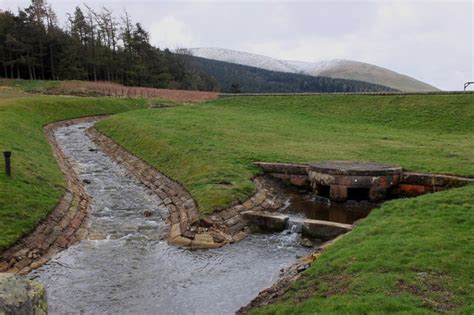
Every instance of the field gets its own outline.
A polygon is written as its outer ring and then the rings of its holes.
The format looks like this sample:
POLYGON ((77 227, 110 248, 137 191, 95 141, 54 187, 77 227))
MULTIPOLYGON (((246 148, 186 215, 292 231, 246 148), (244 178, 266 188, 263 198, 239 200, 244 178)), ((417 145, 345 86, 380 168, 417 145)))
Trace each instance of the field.
MULTIPOLYGON (((253 191, 252 177, 259 172, 251 163, 257 161, 304 162, 325 159, 369 160, 399 164, 408 170, 474 176, 474 98, 471 94, 450 96, 384 96, 264 97, 223 99, 197 106, 187 106, 155 111, 134 111, 113 116, 99 124, 99 129, 165 173, 182 182, 198 201, 200 211, 205 214, 247 198, 253 191), (222 181, 231 182, 232 186, 217 185, 222 181)), ((265 308, 253 310, 254 314, 380 314, 394 312, 413 314, 448 312, 471 314, 474 310, 473 282, 474 276, 474 239, 472 232, 474 225, 474 184, 466 187, 411 199, 394 200, 377 209, 356 229, 322 254, 286 294, 265 308)))
MULTIPOLYGON (((235 97, 221 99, 197 105, 190 104, 162 109, 147 110, 145 100, 100 97, 41 96, 26 94, 19 97, 4 93, 0 99, 0 150, 13 150, 13 178, 8 178, 0 171, 0 249, 8 246, 33 228, 54 206, 64 191, 64 180, 43 134, 42 126, 50 122, 83 116, 110 113, 116 114, 98 124, 97 128, 131 151, 187 187, 196 200, 203 215, 245 199, 255 190, 251 179, 260 171, 252 164, 256 161, 299 162, 328 159, 367 160, 399 164, 408 170, 474 176, 474 95, 392 96, 235 97)), ((474 311, 473 281, 474 277, 474 239, 472 232, 474 225, 474 185, 411 199, 394 200, 377 209, 353 231, 322 254, 286 294, 271 305, 253 312, 260 314, 346 313, 350 314, 399 312, 408 314, 451 311, 469 314, 474 311)))
POLYGON ((118 142, 165 173, 183 183, 196 199, 202 213, 210 213, 215 210, 246 199, 255 188, 251 179, 259 171, 252 163, 256 161, 283 162, 308 162, 327 159, 366 160, 399 164, 409 170, 474 176, 474 116, 474 95, 455 95, 451 96, 334 96, 312 97, 256 97, 226 98, 196 106, 190 106, 154 111, 137 111, 114 116, 98 124, 98 128, 118 142), (221 186, 219 182, 229 182, 233 185, 221 186))
POLYGON ((72 81, 62 81, 22 80, 6 80, 0 80, 0 92, 5 93, 7 89, 13 89, 16 95, 19 92, 40 94, 55 95, 95 96, 108 96, 132 98, 163 99, 179 102, 200 102, 212 100, 218 98, 218 93, 214 92, 179 90, 136 87, 130 87, 115 83, 110 82, 72 81))

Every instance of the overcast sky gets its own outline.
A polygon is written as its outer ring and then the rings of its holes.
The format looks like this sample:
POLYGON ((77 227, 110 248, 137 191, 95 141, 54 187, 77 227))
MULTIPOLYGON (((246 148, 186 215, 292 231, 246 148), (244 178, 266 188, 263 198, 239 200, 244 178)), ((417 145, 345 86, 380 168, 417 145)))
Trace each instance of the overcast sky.
MULTIPOLYGON (((196 1, 118 0, 101 1, 95 0, 49 0, 61 21, 65 23, 67 12, 73 12, 75 5, 85 3, 94 8, 109 7, 118 17, 126 9, 135 21, 141 22, 150 33, 153 44, 161 48, 194 47, 220 47, 250 52, 282 59, 313 61, 338 58, 349 59, 371 63, 411 76, 445 90, 460 90, 465 81, 474 81, 474 25, 474 1, 383 1, 221 1, 196 1)), ((0 8, 16 11, 17 7, 26 7, 30 0, 0 0, 0 8)))

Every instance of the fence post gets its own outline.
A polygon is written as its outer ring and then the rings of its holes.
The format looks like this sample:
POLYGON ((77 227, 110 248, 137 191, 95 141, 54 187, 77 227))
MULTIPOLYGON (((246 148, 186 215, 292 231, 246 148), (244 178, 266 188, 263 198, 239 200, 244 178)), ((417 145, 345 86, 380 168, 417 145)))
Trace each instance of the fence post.
POLYGON ((4 151, 3 153, 5 160, 5 171, 7 176, 11 176, 11 151, 4 151))

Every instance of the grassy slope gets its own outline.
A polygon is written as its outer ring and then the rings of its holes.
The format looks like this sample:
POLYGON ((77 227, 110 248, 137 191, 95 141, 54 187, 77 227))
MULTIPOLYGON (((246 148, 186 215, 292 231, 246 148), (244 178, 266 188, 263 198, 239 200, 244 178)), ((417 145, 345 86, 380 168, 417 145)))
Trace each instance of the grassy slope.
POLYGON ((407 169, 420 171, 474 175, 474 95, 453 95, 449 96, 383 96, 265 97, 226 98, 202 105, 152 111, 138 111, 117 115, 100 123, 99 128, 117 141, 167 174, 183 183, 191 192, 198 202, 201 212, 207 213, 245 199, 253 190, 252 176, 258 173, 258 169, 251 164, 255 161, 307 162, 314 160, 331 159, 369 160, 399 164, 407 169), (232 187, 215 185, 223 181, 232 182, 232 187))
POLYGON ((62 81, 50 80, 51 81, 39 80, 7 80, 3 79, 5 80, 0 80, 0 87, 9 87, 14 89, 18 92, 37 93, 42 93, 48 90, 56 88, 60 86, 62 81))
MULTIPOLYGON (((138 111, 117 115, 100 123, 100 128, 130 150, 186 185, 197 199, 203 213, 246 197, 253 187, 249 179, 258 170, 250 163, 257 160, 272 161, 303 162, 322 159, 357 159, 398 163, 411 170, 469 175, 474 175, 474 96, 351 97, 343 96, 282 98, 270 97, 222 99, 206 105, 176 108, 159 111, 138 111), (213 184, 224 180, 233 182, 232 188, 223 188, 213 184)), ((473 313, 474 239, 472 232, 474 225, 474 184, 466 187, 412 199, 395 200, 374 211, 357 229, 326 251, 277 303, 254 311, 258 314, 303 314, 326 313, 349 314, 398 312, 408 314, 442 311, 473 313)))
POLYGON ((457 313, 472 314, 474 310, 474 237, 472 233, 474 226, 474 184, 466 187, 410 199, 392 201, 385 203, 383 207, 376 209, 351 233, 328 249, 303 275, 277 303, 255 311, 254 314, 380 314, 396 312, 414 314, 451 311, 457 313))
POLYGON ((25 97, 6 97, 0 98, 0 151, 9 150, 13 151, 12 160, 12 178, 7 178, 4 173, 3 157, 1 157, 0 169, 0 249, 10 245, 23 235, 29 232, 40 220, 44 218, 55 205, 64 191, 64 179, 51 152, 51 149, 44 136, 42 126, 51 122, 78 117, 110 113, 116 113, 144 107, 142 101, 134 100, 120 100, 109 98, 91 98, 23 96, 25 97))

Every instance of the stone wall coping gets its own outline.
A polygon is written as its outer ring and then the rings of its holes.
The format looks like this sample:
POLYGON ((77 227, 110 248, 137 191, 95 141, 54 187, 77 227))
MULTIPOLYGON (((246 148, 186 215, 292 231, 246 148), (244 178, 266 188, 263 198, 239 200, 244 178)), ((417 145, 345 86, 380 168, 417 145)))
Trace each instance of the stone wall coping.
POLYGON ((348 230, 348 231, 353 229, 353 225, 330 221, 319 220, 311 219, 304 219, 303 222, 303 224, 307 224, 324 226, 335 227, 348 230))
POLYGON ((429 186, 433 185, 437 186, 454 185, 463 185, 471 183, 474 183, 474 178, 469 177, 465 177, 453 175, 438 174, 434 174, 414 172, 402 172, 401 183, 416 184, 425 185, 429 186))
MULTIPOLYGON (((459 186, 471 183, 474 183, 474 176, 470 177, 461 176, 450 174, 439 174, 416 172, 406 171, 402 169, 401 173, 400 184, 406 184, 425 185, 429 186, 433 185, 438 186, 450 185, 455 186, 459 186)), ((298 164, 274 162, 255 162, 254 164, 261 168, 264 173, 294 175, 308 175, 308 171, 313 169, 310 164, 298 164)))
POLYGON ((308 165, 306 164, 283 163, 273 162, 255 162, 254 164, 261 168, 265 173, 277 173, 297 175, 307 175, 308 169, 308 165))
POLYGON ((369 176, 373 176, 394 175, 402 173, 402 168, 399 166, 385 164, 372 162, 352 161, 339 161, 322 161, 316 162, 309 164, 309 170, 321 173, 335 175, 369 176))
POLYGON ((272 218, 278 219, 282 220, 287 219, 290 217, 288 215, 272 212, 254 211, 246 211, 241 213, 243 214, 241 215, 248 216, 254 216, 272 218))

